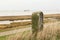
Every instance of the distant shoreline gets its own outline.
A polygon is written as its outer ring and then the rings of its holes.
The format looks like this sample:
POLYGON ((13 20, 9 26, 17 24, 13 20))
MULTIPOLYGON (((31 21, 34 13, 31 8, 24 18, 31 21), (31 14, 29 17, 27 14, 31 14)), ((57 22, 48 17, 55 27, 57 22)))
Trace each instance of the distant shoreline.
MULTIPOLYGON (((0 16, 19 16, 28 15, 32 15, 33 12, 0 12, 0 16)), ((42 12, 45 14, 60 14, 60 12, 42 12)))

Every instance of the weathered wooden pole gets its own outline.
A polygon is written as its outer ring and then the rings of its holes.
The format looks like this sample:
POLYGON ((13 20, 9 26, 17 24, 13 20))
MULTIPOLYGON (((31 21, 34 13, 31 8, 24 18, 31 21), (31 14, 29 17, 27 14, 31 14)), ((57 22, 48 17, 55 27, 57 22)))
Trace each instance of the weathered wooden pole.
POLYGON ((38 31, 42 31, 43 29, 43 12, 34 12, 32 15, 32 34, 34 34, 34 36, 33 40, 38 40, 36 39, 38 31))

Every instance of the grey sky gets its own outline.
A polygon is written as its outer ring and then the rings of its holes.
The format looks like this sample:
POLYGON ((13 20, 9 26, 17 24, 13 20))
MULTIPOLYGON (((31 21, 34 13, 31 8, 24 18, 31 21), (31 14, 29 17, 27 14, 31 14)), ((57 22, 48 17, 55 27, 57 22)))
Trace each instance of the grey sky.
POLYGON ((22 10, 26 9, 35 10, 60 10, 60 0, 0 0, 0 10, 22 10))

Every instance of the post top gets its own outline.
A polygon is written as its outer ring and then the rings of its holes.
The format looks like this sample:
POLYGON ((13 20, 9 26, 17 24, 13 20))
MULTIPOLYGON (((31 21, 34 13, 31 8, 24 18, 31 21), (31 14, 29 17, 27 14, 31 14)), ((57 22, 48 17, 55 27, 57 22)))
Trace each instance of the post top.
POLYGON ((35 14, 37 14, 39 17, 39 15, 43 15, 43 12, 41 11, 35 11, 37 12, 33 12, 32 15, 35 14))

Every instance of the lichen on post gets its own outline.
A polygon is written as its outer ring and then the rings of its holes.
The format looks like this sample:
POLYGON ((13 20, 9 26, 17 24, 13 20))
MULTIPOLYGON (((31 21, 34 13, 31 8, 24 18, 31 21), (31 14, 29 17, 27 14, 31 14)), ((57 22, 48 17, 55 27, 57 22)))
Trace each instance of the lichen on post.
MULTIPOLYGON (((38 31, 44 30, 43 29, 43 12, 34 12, 32 15, 32 34, 36 34, 34 35, 36 38, 38 31)), ((35 40, 35 39, 34 38, 34 40, 35 40)))

